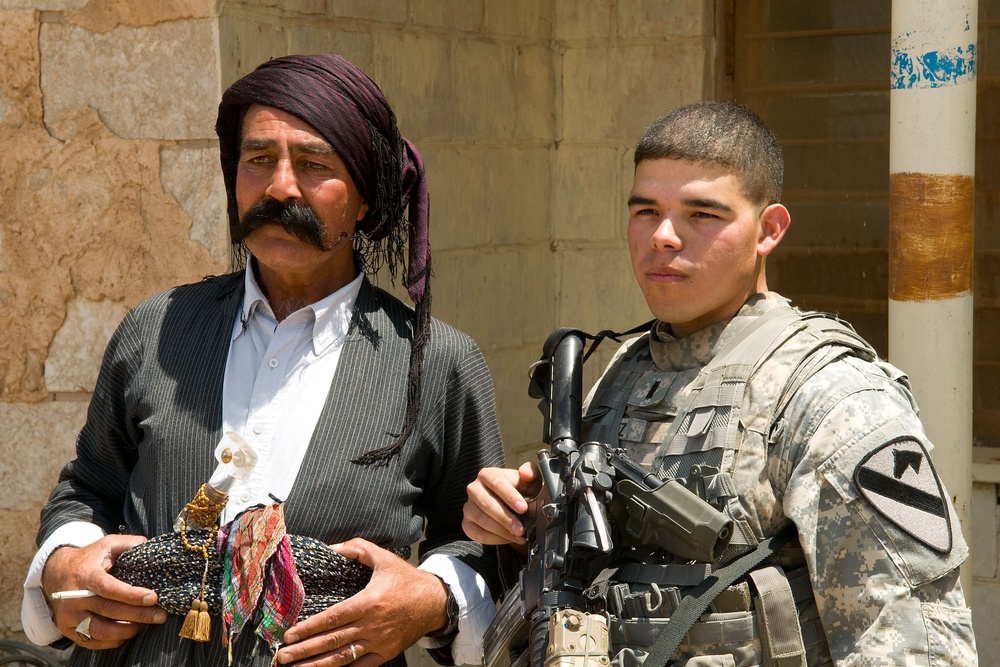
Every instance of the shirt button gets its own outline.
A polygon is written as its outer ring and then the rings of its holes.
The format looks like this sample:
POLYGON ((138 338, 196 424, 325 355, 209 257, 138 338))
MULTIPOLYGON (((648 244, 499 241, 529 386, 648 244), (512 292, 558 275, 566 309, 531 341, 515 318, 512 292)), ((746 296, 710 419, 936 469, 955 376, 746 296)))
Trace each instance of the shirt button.
POLYGON ((248 492, 243 492, 240 497, 241 501, 245 503, 249 501, 252 495, 248 492))
POLYGON ((278 363, 279 363, 277 359, 273 358, 271 359, 270 359, 268 363, 271 368, 273 368, 277 367, 278 363))
POLYGON ((257 424, 253 426, 253 433, 257 435, 258 435, 262 432, 263 428, 260 424, 257 424))

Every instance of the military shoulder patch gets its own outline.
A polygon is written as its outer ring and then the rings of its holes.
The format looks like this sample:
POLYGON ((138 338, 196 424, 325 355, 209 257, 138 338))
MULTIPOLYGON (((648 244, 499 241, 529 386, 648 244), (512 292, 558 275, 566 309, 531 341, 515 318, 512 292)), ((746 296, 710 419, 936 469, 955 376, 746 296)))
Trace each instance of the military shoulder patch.
POLYGON ((854 471, 854 480, 862 494, 878 512, 902 530, 937 552, 948 554, 952 547, 952 532, 950 516, 941 483, 922 444, 912 439, 903 439, 888 443, 873 451, 860 461, 854 471))

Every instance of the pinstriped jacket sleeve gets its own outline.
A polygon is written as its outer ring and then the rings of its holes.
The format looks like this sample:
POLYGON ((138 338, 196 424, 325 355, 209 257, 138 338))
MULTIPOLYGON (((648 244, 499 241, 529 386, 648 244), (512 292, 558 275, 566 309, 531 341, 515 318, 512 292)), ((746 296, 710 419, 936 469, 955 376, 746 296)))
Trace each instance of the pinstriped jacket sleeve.
POLYGON ((465 337, 468 343, 464 354, 449 374, 445 400, 432 408, 441 411, 441 425, 445 447, 439 478, 428 486, 426 504, 427 529, 421 547, 421 560, 433 553, 455 556, 484 576, 494 597, 502 591, 494 559, 495 551, 468 539, 461 530, 462 508, 466 499, 466 485, 473 480, 482 467, 503 465, 503 455, 494 406, 494 390, 489 371, 479 348, 471 339, 465 337))

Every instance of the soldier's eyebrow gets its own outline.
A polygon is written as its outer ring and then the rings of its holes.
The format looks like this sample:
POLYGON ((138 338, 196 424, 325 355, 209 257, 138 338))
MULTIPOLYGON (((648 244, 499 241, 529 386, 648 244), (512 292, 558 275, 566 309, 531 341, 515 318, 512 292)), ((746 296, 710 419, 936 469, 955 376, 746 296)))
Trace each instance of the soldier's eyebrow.
POLYGON ((682 200, 682 204, 688 207, 693 208, 711 209, 729 213, 733 213, 733 209, 729 206, 717 200, 709 198, 693 198, 682 200))
POLYGON ((651 198, 638 195, 633 195, 628 198, 627 205, 630 207, 636 205, 654 205, 658 202, 651 198))

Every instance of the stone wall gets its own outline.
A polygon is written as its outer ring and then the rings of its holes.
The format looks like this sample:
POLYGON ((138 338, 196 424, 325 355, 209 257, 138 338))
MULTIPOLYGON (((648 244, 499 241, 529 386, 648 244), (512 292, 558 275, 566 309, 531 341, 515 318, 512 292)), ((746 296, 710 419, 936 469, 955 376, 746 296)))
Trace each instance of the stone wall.
POLYGON ((0 173, 0 319, 5 325, 0 343, 0 419, 6 433, 0 470, 0 561, 0 636, 20 639, 20 588, 33 548, 39 508, 56 481, 59 469, 72 456, 76 431, 81 427, 104 345, 127 308, 153 292, 225 269, 227 238, 221 222, 224 202, 212 138, 219 83, 214 1, 152 3, 0 0, 0 37, 4 66, 0 82, 0 139, 6 150, 0 173))
MULTIPOLYGON (((39 508, 72 452, 105 344, 126 309, 156 291, 227 269, 225 203, 213 129, 217 102, 224 87, 268 57, 294 52, 338 51, 361 66, 381 85, 398 116, 401 129, 423 152, 430 180, 435 315, 470 333, 481 344, 495 379, 502 430, 512 462, 523 460, 536 449, 541 419, 526 391, 526 371, 549 331, 559 325, 627 328, 649 317, 629 269, 624 239, 625 200, 631 179, 631 148, 641 129, 666 109, 711 95, 714 69, 714 0, 651 3, 638 0, 168 0, 0 0, 0 41, 5 67, 0 79, 0 138, 7 150, 0 175, 0 319, 6 326, 0 345, 0 420, 7 434, 0 471, 0 611, 0 636, 23 640, 19 622, 20 586, 31 555, 39 508)), ((588 366, 592 381, 610 348, 588 366)))

